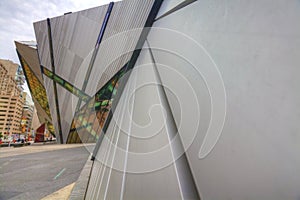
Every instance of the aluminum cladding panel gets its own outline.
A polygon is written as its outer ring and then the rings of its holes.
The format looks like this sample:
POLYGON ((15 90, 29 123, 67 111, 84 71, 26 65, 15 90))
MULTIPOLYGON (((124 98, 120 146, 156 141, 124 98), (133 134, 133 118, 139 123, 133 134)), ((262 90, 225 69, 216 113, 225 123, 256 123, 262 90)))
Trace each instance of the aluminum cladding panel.
POLYGON ((55 132, 58 143, 60 143, 59 131, 58 126, 58 122, 56 110, 55 98, 53 85, 53 81, 47 77, 45 75, 44 77, 44 81, 47 94, 49 106, 50 107, 50 111, 52 119, 52 123, 55 129, 55 132))
POLYGON ((66 143, 68 135, 69 135, 70 128, 75 112, 76 104, 77 106, 78 97, 72 94, 64 88, 58 84, 57 85, 57 93, 59 94, 58 97, 58 101, 60 113, 61 122, 61 126, 63 138, 63 143, 66 143))
POLYGON ((87 191, 86 199, 157 199, 161 198, 166 199, 176 199, 180 198, 180 190, 175 167, 173 163, 172 151, 168 145, 171 141, 167 134, 167 130, 163 112, 159 109, 160 101, 160 97, 158 93, 153 66, 149 60, 149 52, 142 52, 137 62, 137 66, 144 66, 139 69, 136 66, 131 74, 120 100, 106 134, 100 147, 93 166, 91 178, 87 191), (165 164, 162 162, 168 160, 165 164), (142 87, 146 84, 148 86, 142 87))
MULTIPOLYGON (((288 3, 278 0, 254 1, 226 1, 214 0, 212 1, 198 1, 155 22, 154 26, 171 30, 168 34, 160 32, 151 31, 148 37, 150 45, 153 49, 160 48, 184 58, 194 65, 189 65, 179 62, 171 56, 155 51, 154 58, 157 63, 161 63, 181 72, 194 88, 203 88, 203 77, 208 80, 218 74, 216 71, 209 76, 199 76, 198 82, 191 70, 197 69, 205 75, 215 69, 213 62, 217 65, 226 89, 226 118, 220 139, 209 154, 201 157, 199 153, 207 130, 200 129, 187 152, 195 180, 202 199, 298 199, 300 195, 299 189, 300 181, 298 170, 300 166, 299 147, 299 139, 300 102, 299 87, 300 27, 295 23, 300 17, 299 1, 293 0, 288 3), (172 31, 180 33, 177 40, 173 40, 171 36, 172 31)), ((224 114, 219 108, 219 103, 224 102, 221 97, 212 106, 206 97, 207 89, 202 91, 195 90, 196 94, 202 96, 201 116, 200 121, 208 130, 209 123, 224 114), (214 114, 205 108, 213 106, 214 114), (212 119, 206 119, 211 113, 212 119)), ((170 82, 182 90, 188 89, 181 82, 172 80, 170 74, 160 71, 163 84, 170 82)), ((184 95, 177 94, 177 98, 183 98, 183 109, 195 106, 191 101, 192 93, 184 95)), ((179 132, 184 138, 186 134, 194 130, 187 126, 179 132)), ((216 88, 210 88, 217 80, 207 83, 207 88, 213 89, 209 92, 217 92, 216 88)), ((188 120, 194 120, 196 112, 191 112, 188 120)), ((176 108, 172 107, 173 113, 177 113, 176 108)), ((217 96, 210 96, 210 100, 217 96)), ((211 127, 215 128, 216 124, 211 127)))
POLYGON ((93 95, 98 90, 119 70, 129 61, 136 45, 143 27, 144 27, 147 18, 154 2, 154 0, 143 1, 137 0, 126 1, 116 2, 113 7, 106 29, 104 33, 103 39, 98 52, 90 78, 86 90, 86 94, 93 95))
MULTIPOLYGON (((76 76, 79 76, 77 73, 79 68, 81 68, 79 78, 84 79, 82 76, 87 68, 89 61, 83 62, 86 58, 88 60, 90 59, 89 55, 94 49, 103 19, 108 5, 98 7, 89 9, 53 18, 50 19, 53 46, 53 50, 55 69, 56 74, 57 74, 72 84, 76 76)), ((49 49, 47 20, 34 23, 40 58, 41 57, 41 64, 51 70, 50 58, 49 49)), ((79 88, 83 85, 80 79, 75 85, 79 88)))
POLYGON ((35 75, 39 80, 39 81, 43 83, 43 80, 41 71, 40 66, 39 59, 37 51, 37 49, 29 46, 20 42, 15 41, 16 47, 18 51, 26 61, 29 66, 35 75))
POLYGON ((49 47, 48 30, 47 25, 47 21, 45 20, 37 22, 36 23, 35 21, 34 26, 37 44, 38 52, 40 60, 40 64, 47 68, 47 69, 51 70, 51 61, 49 47))

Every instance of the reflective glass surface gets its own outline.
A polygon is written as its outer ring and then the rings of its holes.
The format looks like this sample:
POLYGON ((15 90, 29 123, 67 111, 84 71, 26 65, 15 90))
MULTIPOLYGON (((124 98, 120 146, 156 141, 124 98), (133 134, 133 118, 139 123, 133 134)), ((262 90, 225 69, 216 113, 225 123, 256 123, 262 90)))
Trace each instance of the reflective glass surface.
POLYGON ((120 78, 125 74, 125 67, 124 67, 109 81, 83 106, 81 108, 75 115, 74 119, 73 119, 67 143, 71 143, 84 142, 82 143, 96 142, 100 135, 103 127, 106 120, 112 104, 114 98, 117 93, 120 78))
POLYGON ((51 115, 50 113, 49 106, 48 102, 45 88, 30 68, 24 59, 21 56, 21 63, 23 67, 27 80, 27 82, 31 92, 31 94, 38 102, 49 117, 51 120, 51 115))

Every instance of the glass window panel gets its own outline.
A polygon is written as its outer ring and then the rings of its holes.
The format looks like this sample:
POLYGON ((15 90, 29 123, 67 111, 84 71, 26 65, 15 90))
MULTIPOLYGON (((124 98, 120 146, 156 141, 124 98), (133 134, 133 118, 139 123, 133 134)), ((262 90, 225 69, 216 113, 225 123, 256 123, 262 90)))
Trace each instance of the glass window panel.
MULTIPOLYGON (((94 97, 89 100, 76 114, 73 121, 76 121, 76 129, 78 133, 78 137, 80 137, 82 142, 94 142, 98 139, 108 115, 113 101, 113 97, 117 94, 118 84, 119 79, 125 74, 125 66, 120 71, 95 94, 94 97)), ((81 91, 75 91, 78 93, 81 91)))

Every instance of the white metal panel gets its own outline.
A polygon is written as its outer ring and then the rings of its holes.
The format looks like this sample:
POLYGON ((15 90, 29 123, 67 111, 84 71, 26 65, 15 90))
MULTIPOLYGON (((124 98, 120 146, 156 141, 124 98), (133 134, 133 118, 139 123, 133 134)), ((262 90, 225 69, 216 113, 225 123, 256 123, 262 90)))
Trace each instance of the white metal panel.
POLYGON ((50 70, 51 70, 51 64, 49 48, 48 30, 47 25, 47 21, 45 20, 37 22, 34 23, 34 24, 36 39, 37 43, 37 47, 41 65, 42 65, 50 70))
POLYGON ((77 97, 58 84, 57 85, 58 102, 59 106, 61 122, 61 126, 64 143, 66 143, 69 133, 73 118, 74 118, 75 111, 78 99, 78 97, 77 97))
POLYGON ((166 13, 174 8, 178 5, 188 0, 166 0, 168 1, 164 1, 156 17, 156 19, 161 17, 162 15, 166 14, 166 13))
MULTIPOLYGON (((300 9, 298 1, 283 2, 279 0, 251 1, 215 1, 198 1, 156 22, 155 27, 171 29, 185 34, 203 46, 208 52, 220 71, 225 85, 227 98, 227 114, 224 128, 220 139, 211 153, 203 159, 199 159, 199 152, 205 132, 199 132, 188 152, 189 159, 202 199, 298 199, 300 195, 299 190, 300 180, 297 172, 300 166, 299 147, 299 116, 300 96, 298 91, 299 81, 299 46, 300 27, 295 25, 295 20, 300 18, 300 9)), ((172 42, 164 42, 167 38, 171 39, 167 35, 157 34, 153 30, 148 37, 151 47, 156 48, 164 48, 174 52, 178 52, 180 56, 185 55, 185 58, 199 66, 212 65, 205 59, 200 59, 202 53, 194 46, 179 40, 172 42)), ((158 63, 168 63, 178 69, 177 60, 154 53, 154 57, 158 63)), ((193 83, 193 77, 187 66, 186 73, 193 83)), ((163 82, 168 82, 168 76, 161 72, 163 82)), ((191 130, 187 129, 180 132, 183 136, 191 130)), ((177 86, 184 89, 178 81, 177 86)), ((201 87, 201 83, 194 85, 201 87)))
POLYGON ((174 154, 171 149, 171 139, 168 135, 167 131, 173 130, 166 127, 171 126, 170 119, 163 110, 161 102, 162 96, 159 95, 157 78, 154 72, 154 67, 150 57, 150 53, 145 50, 141 54, 128 82, 114 114, 114 118, 110 124, 105 137, 101 145, 94 164, 92 175, 87 192, 87 198, 108 199, 116 198, 127 199, 181 199, 184 188, 180 188, 179 181, 180 174, 186 173, 175 167, 183 165, 175 165, 174 154))
POLYGON ((154 1, 144 1, 132 0, 130 1, 126 1, 116 2, 113 7, 112 12, 107 25, 94 65, 86 90, 87 94, 92 95, 98 90, 118 71, 128 62, 133 52, 140 35, 142 28, 143 28, 154 1))

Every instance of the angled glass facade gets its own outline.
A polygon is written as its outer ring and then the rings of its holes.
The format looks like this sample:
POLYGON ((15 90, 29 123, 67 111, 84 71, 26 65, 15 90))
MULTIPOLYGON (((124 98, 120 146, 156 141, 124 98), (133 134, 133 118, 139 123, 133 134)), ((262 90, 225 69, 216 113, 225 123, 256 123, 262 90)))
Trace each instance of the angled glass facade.
POLYGON ((52 119, 51 115, 47 96, 42 77, 40 70, 40 66, 37 53, 36 46, 29 42, 19 42, 15 42, 17 49, 17 53, 19 57, 21 65, 23 69, 31 95, 36 107, 39 120, 41 123, 45 123, 47 126, 47 128, 52 135, 55 135, 55 131, 52 123, 52 119))
POLYGON ((96 93, 94 97, 93 97, 82 107, 80 109, 75 115, 73 120, 68 140, 66 141, 69 143, 73 143, 77 141, 81 140, 81 142, 96 142, 100 134, 103 134, 102 129, 106 120, 112 104, 114 98, 117 92, 120 78, 124 75, 127 69, 124 66, 119 72, 96 93))
POLYGON ((46 91, 43 85, 33 73, 33 72, 28 65, 22 56, 20 56, 20 61, 26 75, 26 77, 30 90, 30 91, 33 96, 38 102, 45 111, 49 117, 50 118, 51 116, 49 108, 49 106, 47 98, 44 98, 48 95, 46 95, 46 91))

